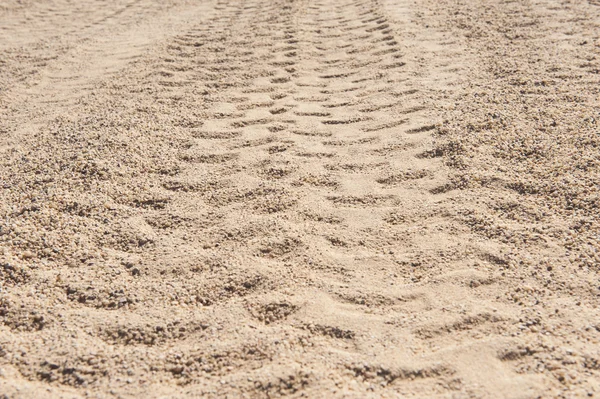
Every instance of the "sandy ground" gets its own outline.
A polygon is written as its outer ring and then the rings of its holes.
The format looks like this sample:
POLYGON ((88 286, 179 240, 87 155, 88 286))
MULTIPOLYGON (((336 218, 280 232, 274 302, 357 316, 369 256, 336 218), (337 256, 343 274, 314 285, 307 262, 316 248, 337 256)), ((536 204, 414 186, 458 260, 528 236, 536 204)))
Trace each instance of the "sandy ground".
POLYGON ((206 0, 3 0, 0 11, 0 398, 178 398, 182 397, 475 398, 571 398, 600 396, 600 3, 596 0, 206 0))

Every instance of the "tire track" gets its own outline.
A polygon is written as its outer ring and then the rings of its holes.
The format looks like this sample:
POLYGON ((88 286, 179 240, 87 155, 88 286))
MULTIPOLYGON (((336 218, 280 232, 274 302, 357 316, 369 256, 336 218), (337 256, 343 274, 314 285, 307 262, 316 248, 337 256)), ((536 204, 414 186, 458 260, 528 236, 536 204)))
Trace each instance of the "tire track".
MULTIPOLYGON (((209 18, 210 5, 183 8, 169 7, 170 13, 158 15, 163 9, 153 4, 137 0, 126 3, 106 16, 98 16, 87 25, 76 31, 65 32, 57 37, 49 36, 46 31, 33 29, 33 34, 29 30, 25 39, 39 42, 33 45, 32 53, 23 59, 30 64, 34 60, 34 70, 24 70, 17 59, 10 57, 3 80, 11 87, 2 92, 2 101, 5 108, 10 104, 13 109, 26 109, 28 113, 25 119, 16 119, 11 116, 17 113, 7 111, 1 121, 3 133, 9 133, 14 139, 35 130, 41 124, 65 112, 83 98, 93 95, 92 87, 122 69, 145 53, 152 45, 170 35, 168 28, 172 29, 198 17, 209 18), (67 42, 60 43, 61 37, 68 37, 67 42), (156 30, 154 25, 162 25, 164 29, 156 30), (17 131, 13 126, 20 126, 17 131)), ((47 11, 48 16, 40 11, 45 26, 55 18, 73 18, 72 12, 83 12, 87 18, 94 17, 87 10, 92 9, 101 13, 106 11, 105 7, 86 4, 80 10, 69 8, 65 15, 61 14, 58 6, 47 11)), ((5 43, 12 48, 4 49, 5 53, 10 54, 28 43, 20 41, 19 35, 11 33, 5 43)), ((8 26, 6 32, 20 32, 17 28, 8 26)), ((17 25, 25 23, 16 21, 17 25)))
MULTIPOLYGON (((270 260, 266 274, 258 275, 263 284, 248 283, 253 292, 239 291, 251 307, 260 306, 268 292, 287 303, 298 303, 298 297, 318 297, 319 310, 307 304, 294 306, 300 309, 284 328, 292 335, 300 334, 293 327, 294 323, 320 326, 308 329, 315 348, 304 355, 312 370, 335 369, 341 377, 350 361, 372 362, 390 351, 389 345, 379 354, 366 356, 360 349, 350 350, 348 355, 336 355, 324 364, 315 353, 329 352, 336 333, 327 334, 324 342, 320 331, 345 331, 343 337, 351 340, 353 347, 384 344, 389 334, 397 334, 398 324, 374 318, 366 310, 378 309, 394 321, 398 294, 405 295, 415 283, 422 287, 452 269, 451 262, 468 262, 470 257, 461 242, 468 237, 451 238, 440 234, 453 220, 444 216, 444 203, 433 208, 426 225, 436 226, 434 236, 416 238, 406 226, 398 226, 394 221, 422 218, 416 210, 420 203, 436 203, 430 189, 444 180, 437 165, 430 160, 420 163, 415 155, 431 130, 425 107, 419 103, 419 91, 409 86, 398 92, 398 85, 410 81, 398 56, 397 42, 376 4, 367 2, 356 5, 324 3, 305 14, 305 3, 275 17, 263 10, 265 18, 243 28, 252 33, 247 44, 259 39, 267 54, 254 52, 248 59, 234 51, 231 56, 220 54, 221 59, 240 59, 251 73, 237 78, 229 74, 227 91, 219 93, 218 109, 236 110, 216 122, 206 121, 210 131, 232 128, 236 136, 216 144, 205 142, 199 146, 205 152, 212 148, 237 148, 235 161, 225 169, 214 166, 181 174, 186 176, 209 175, 228 175, 229 183, 202 200, 227 215, 233 221, 242 221, 248 233, 242 238, 261 260, 270 260), (400 148, 394 154, 394 164, 384 155, 358 168, 350 160, 379 152, 382 144, 388 148, 400 148), (374 340, 353 329, 357 318, 368 321, 381 336, 374 340), (367 287, 381 287, 389 279, 392 270, 400 290, 388 289, 384 295, 367 287), (336 146, 334 156, 304 161, 304 154, 321 154, 324 147, 336 146), (318 210, 307 227, 302 228, 286 220, 304 219, 309 209, 318 210), (302 280, 308 289, 289 296, 287 286, 302 280), (369 18, 353 29, 348 29, 345 20, 354 22, 365 9, 369 18), (338 309, 345 302, 349 307, 334 316, 321 308, 325 302, 332 309, 338 309), (340 94, 348 97, 339 106, 329 107, 331 96, 340 94), (364 53, 380 57, 366 66, 357 61, 364 53), (284 267, 291 262, 295 265, 291 282, 284 267), (447 265, 436 272, 429 266, 441 260, 447 265), (367 119, 354 117, 366 108, 372 116, 367 119), (382 82, 378 87, 363 86, 363 81, 382 82), (406 208, 410 203, 414 210, 397 213, 398 206, 406 208), (351 260, 356 250, 361 252, 360 262, 351 260), (401 236, 410 243, 401 245, 395 244, 401 236), (329 19, 327 15, 339 13, 344 17, 329 19), (376 234, 374 226, 388 226, 376 234), (240 87, 247 98, 238 98, 240 87), (390 115, 401 117, 390 121, 390 115), (396 326, 394 333, 388 323, 396 326)), ((494 329, 475 317, 458 322, 451 319, 434 329, 494 329)), ((218 254, 240 251, 239 232, 231 232, 226 239, 218 239, 218 254)), ((440 335, 421 333, 435 327, 408 327, 400 333, 426 342, 440 335)), ((450 279, 447 289, 462 292, 477 310, 481 298, 450 279)), ((235 272, 243 285, 257 277, 250 273, 258 264, 250 263, 235 272)), ((233 296, 221 296, 221 300, 209 302, 216 308, 231 310, 233 296)), ((425 321, 449 305, 442 301, 419 317, 425 321)), ((458 369, 448 363, 451 373, 431 374, 433 378, 447 378, 458 369)), ((486 279, 477 270, 463 271, 474 279, 486 279)), ((233 42, 219 48, 223 50, 238 48, 233 42)), ((505 319, 492 317, 491 323, 505 319)), ((398 346, 397 352, 408 355, 398 346)))

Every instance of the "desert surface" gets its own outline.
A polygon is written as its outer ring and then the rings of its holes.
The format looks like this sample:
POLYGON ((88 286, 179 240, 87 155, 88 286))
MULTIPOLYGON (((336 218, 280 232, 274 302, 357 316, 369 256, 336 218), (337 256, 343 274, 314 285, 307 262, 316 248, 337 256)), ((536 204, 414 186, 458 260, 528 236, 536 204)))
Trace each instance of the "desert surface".
POLYGON ((600 1, 591 0, 1 0, 0 5, 0 398, 600 398, 600 1))

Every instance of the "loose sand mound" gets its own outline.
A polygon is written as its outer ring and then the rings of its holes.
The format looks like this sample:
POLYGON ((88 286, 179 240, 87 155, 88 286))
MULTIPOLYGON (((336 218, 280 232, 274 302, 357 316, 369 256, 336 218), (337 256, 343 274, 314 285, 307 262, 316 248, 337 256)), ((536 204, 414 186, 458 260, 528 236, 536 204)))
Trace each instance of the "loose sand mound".
POLYGON ((600 313, 598 309, 600 249, 600 7, 593 1, 324 0, 100 1, 9 1, 0 8, 0 397, 253 397, 453 397, 586 397, 600 394, 600 313))

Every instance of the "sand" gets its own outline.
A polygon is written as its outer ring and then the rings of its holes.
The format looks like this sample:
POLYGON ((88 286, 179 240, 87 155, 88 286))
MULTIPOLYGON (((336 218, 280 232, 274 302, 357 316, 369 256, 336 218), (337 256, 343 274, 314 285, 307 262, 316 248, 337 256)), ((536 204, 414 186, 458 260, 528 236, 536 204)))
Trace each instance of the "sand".
POLYGON ((276 398, 572 398, 600 396, 600 2, 589 0, 335 0, 112 0, 4 0, 0 12, 0 398, 179 398, 183 397, 276 398))

